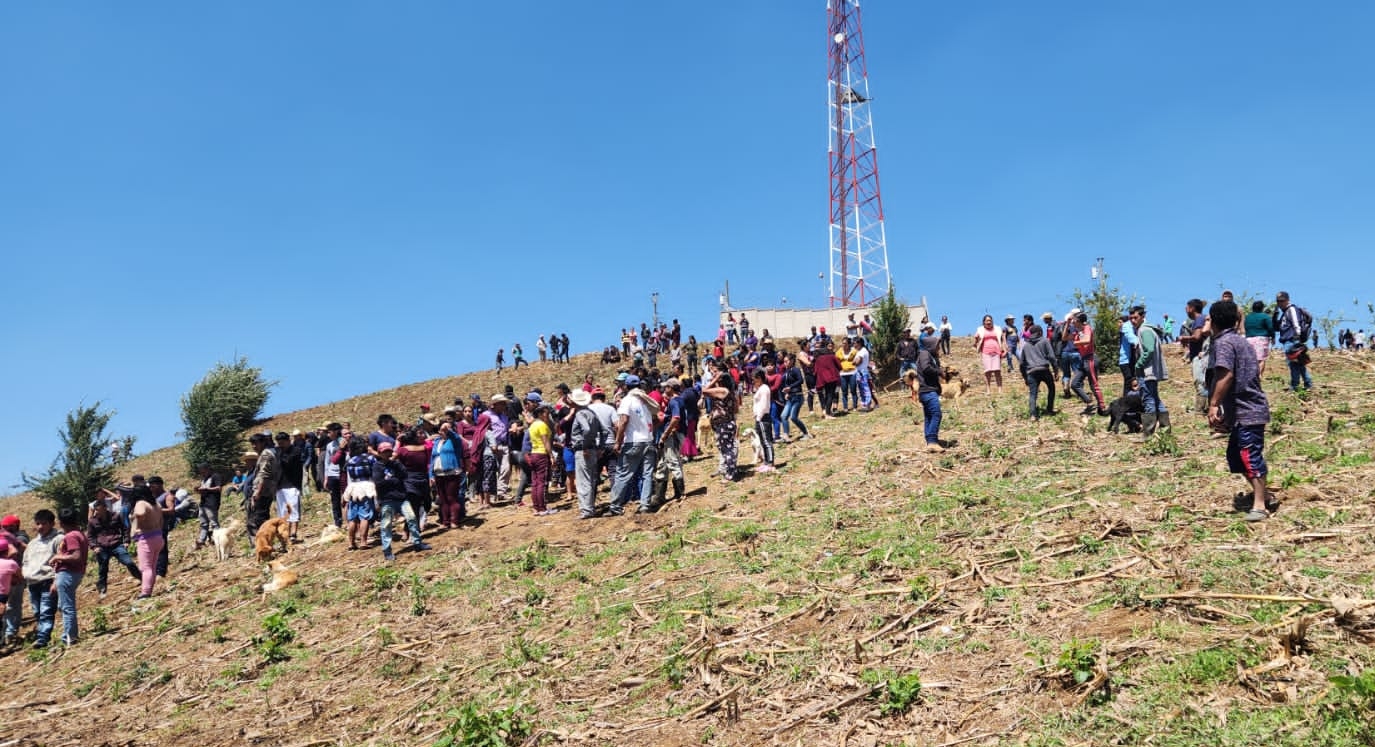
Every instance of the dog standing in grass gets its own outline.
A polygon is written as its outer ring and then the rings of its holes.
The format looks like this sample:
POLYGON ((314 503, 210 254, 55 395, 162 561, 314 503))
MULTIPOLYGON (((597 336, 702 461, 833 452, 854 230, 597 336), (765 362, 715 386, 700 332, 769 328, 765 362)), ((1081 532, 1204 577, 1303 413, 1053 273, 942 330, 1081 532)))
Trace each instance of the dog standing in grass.
POLYGON ((963 379, 958 370, 947 365, 942 371, 942 380, 941 397, 952 400, 957 404, 969 389, 969 384, 963 379))
POLYGON ((290 525, 287 518, 278 517, 269 520, 262 525, 255 537, 255 545, 256 559, 258 563, 266 563, 272 558, 276 544, 281 543, 283 554, 289 552, 290 532, 290 525))
POLYGON ((228 560, 230 547, 235 538, 244 527, 243 522, 237 518, 233 518, 225 525, 212 530, 211 537, 219 561, 228 560))

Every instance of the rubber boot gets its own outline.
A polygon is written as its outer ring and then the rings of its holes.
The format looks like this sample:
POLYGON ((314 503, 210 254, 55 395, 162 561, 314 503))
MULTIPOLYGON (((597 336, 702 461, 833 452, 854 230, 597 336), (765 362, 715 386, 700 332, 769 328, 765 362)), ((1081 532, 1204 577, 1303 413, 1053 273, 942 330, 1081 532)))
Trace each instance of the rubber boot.
POLYGON ((685 494, 685 485, 684 478, 676 478, 672 480, 673 492, 672 498, 676 501, 682 499, 685 494))
POLYGON ((651 510, 656 510, 663 505, 668 483, 668 479, 662 479, 654 480, 650 506, 651 510))
POLYGON ((1155 433, 1157 426, 1157 415, 1154 413, 1143 413, 1142 418, 1142 432, 1141 436, 1143 441, 1149 439, 1149 437, 1155 433))
POLYGON ((1171 431, 1170 414, 1168 411, 1157 413, 1157 426, 1161 432, 1167 432, 1171 431))

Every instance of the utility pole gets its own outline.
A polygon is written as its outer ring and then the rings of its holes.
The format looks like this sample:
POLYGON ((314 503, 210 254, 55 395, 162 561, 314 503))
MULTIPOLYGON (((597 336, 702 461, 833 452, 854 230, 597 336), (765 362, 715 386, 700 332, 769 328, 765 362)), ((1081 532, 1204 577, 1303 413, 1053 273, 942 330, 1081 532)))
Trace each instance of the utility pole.
POLYGON ((656 291, 651 293, 651 297, 653 308, 653 314, 652 321, 654 330, 657 330, 659 326, 659 319, 657 313, 657 306, 659 297, 659 293, 656 291))

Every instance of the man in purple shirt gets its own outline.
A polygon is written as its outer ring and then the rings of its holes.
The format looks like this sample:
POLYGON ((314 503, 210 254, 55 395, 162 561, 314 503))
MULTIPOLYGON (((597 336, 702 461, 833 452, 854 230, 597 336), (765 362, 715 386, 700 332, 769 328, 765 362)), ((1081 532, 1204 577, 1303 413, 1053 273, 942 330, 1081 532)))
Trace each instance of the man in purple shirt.
POLYGON ((1268 402, 1260 384, 1259 369, 1255 354, 1243 337, 1236 333, 1239 312, 1235 303, 1228 301, 1213 302, 1209 310, 1212 331, 1213 386, 1209 397, 1208 420, 1213 428, 1230 432, 1226 458, 1231 472, 1244 475, 1254 490, 1249 499, 1244 495, 1239 496, 1233 508, 1246 511, 1246 522, 1264 521, 1279 505, 1270 499, 1266 481, 1268 469, 1263 456, 1265 429, 1270 419, 1268 402))

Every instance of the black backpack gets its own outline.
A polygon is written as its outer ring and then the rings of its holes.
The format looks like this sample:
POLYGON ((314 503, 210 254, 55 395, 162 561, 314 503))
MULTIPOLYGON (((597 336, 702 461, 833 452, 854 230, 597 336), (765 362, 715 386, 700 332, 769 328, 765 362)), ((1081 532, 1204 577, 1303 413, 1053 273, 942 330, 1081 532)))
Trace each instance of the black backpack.
POLYGON ((1299 322, 1298 337, 1298 342, 1307 344, 1312 331, 1313 319, 1310 313, 1304 307, 1294 306, 1297 310, 1299 322))

